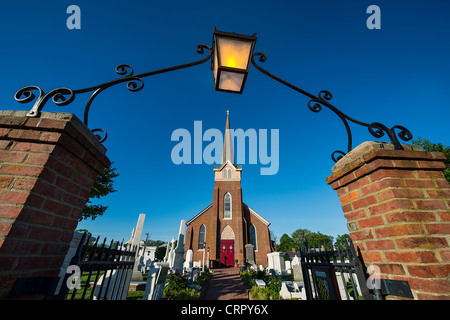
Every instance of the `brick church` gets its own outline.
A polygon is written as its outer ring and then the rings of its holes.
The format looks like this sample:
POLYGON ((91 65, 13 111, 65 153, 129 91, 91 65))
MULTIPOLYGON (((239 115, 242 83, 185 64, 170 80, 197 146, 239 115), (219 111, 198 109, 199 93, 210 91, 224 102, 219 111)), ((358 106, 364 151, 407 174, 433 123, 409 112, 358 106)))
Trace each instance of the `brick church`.
POLYGON ((193 261, 201 261, 205 250, 205 260, 209 249, 209 263, 205 261, 205 264, 211 267, 226 266, 234 266, 236 262, 240 265, 244 264, 246 260, 245 244, 253 244, 255 261, 256 265, 267 267, 267 253, 274 251, 270 236, 269 227, 270 223, 243 202, 241 183, 242 166, 235 166, 233 142, 230 130, 230 119, 227 111, 227 117, 221 165, 214 167, 214 175, 215 185, 213 191, 213 202, 186 223, 187 227, 185 241, 185 251, 193 249, 193 261))

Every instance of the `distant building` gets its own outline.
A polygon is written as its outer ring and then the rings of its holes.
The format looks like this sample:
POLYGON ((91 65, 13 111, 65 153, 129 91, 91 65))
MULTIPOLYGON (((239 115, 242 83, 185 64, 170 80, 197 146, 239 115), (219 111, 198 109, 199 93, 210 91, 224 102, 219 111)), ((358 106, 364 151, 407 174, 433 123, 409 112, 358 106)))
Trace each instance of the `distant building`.
POLYGON ((246 262, 245 251, 245 245, 250 243, 254 245, 255 261, 256 265, 267 266, 267 253, 274 251, 270 236, 269 227, 270 223, 244 203, 242 197, 241 180, 242 166, 235 166, 233 144, 230 128, 229 115, 227 111, 227 117, 222 158, 222 165, 214 167, 215 183, 213 194, 213 202, 186 223, 187 227, 185 245, 185 250, 193 249, 193 261, 203 260, 203 251, 209 249, 210 266, 219 267, 218 260, 224 266, 234 266, 236 259, 239 266, 246 262))

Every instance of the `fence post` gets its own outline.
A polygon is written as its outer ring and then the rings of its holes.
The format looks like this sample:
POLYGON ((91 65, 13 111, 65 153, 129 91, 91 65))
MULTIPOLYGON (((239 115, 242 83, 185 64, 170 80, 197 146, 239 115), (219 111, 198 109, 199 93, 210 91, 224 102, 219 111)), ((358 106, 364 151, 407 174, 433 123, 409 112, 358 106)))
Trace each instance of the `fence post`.
POLYGON ((450 286, 447 278, 450 264, 449 236, 450 232, 450 187, 442 171, 445 167, 445 154, 434 152, 424 152, 421 147, 404 145, 405 150, 395 150, 391 143, 365 142, 344 156, 333 168, 333 174, 327 178, 327 182, 338 194, 350 234, 354 244, 360 250, 366 265, 375 265, 379 267, 381 278, 408 281, 415 299, 450 299, 450 286))
POLYGON ((96 176, 111 163, 105 155, 106 149, 95 136, 78 118, 71 114, 42 112, 40 118, 28 118, 25 111, 0 111, 0 290, 0 299, 8 298, 13 286, 17 284, 16 296, 27 296, 31 298, 42 299, 46 292, 36 290, 27 292, 22 288, 32 288, 34 283, 41 283, 46 279, 56 277, 63 262, 84 207, 89 197, 96 176))

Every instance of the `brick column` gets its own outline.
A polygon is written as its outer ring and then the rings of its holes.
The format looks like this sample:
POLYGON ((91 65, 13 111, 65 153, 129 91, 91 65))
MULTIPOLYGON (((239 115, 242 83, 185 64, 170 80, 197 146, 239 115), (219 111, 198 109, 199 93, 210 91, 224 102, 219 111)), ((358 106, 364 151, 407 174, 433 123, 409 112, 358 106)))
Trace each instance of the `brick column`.
POLYGON ((404 280, 408 281, 415 299, 450 299, 449 273, 450 269, 450 187, 443 174, 445 156, 441 153, 424 152, 421 147, 404 145, 407 151, 393 150, 393 144, 369 142, 365 142, 353 150, 338 162, 333 169, 334 173, 327 178, 327 182, 338 193, 344 214, 348 221, 347 225, 354 245, 360 249, 366 266, 375 265, 381 269, 381 278, 404 280))
POLYGON ((0 111, 0 299, 6 299, 18 277, 57 276, 68 249, 83 208, 87 202, 95 178, 110 162, 105 155, 106 150, 94 135, 78 118, 71 114, 42 112, 40 118, 29 118, 25 116, 26 112, 18 111, 0 111))

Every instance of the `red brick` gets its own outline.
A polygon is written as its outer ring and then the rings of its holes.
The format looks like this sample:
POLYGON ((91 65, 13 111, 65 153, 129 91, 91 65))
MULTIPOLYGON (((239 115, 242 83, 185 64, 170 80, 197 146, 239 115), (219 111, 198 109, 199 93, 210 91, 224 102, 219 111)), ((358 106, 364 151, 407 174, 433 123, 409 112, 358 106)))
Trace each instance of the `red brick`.
POLYGON ((17 143, 13 148, 14 151, 25 151, 32 152, 45 153, 49 154, 50 153, 54 150, 55 146, 54 145, 37 143, 25 142, 17 142, 17 143))
POLYGON ((421 190, 413 189, 390 189, 379 192, 378 195, 380 201, 383 201, 391 199, 410 198, 423 198, 423 193, 421 190))
POLYGON ((415 205, 416 205, 417 209, 425 210, 428 209, 432 210, 437 209, 446 209, 445 203, 443 201, 439 200, 413 200, 415 205))
POLYGON ((378 228, 374 230, 376 236, 380 238, 407 235, 423 234, 425 232, 424 231, 421 225, 417 224, 400 224, 402 225, 387 226, 382 228, 378 228))
POLYGON ((0 208, 0 217, 3 218, 12 219, 16 219, 19 215, 21 212, 23 207, 21 206, 15 206, 5 205, 1 205, 0 208))
POLYGON ((42 171, 42 167, 35 166, 31 166, 24 164, 3 164, 0 169, 0 174, 10 175, 29 176, 33 176, 37 177, 42 171))
POLYGON ((368 250, 384 250, 395 249, 395 244, 393 240, 376 240, 372 241, 367 241, 366 244, 368 250))
POLYGON ((364 207, 369 206, 373 204, 377 203, 376 197, 372 195, 352 202, 352 206, 354 210, 364 207))
POLYGON ((53 220, 52 226, 64 229, 72 230, 76 230, 75 229, 78 223, 78 221, 73 219, 68 219, 60 217, 55 217, 54 222, 53 220))
POLYGON ((29 194, 25 192, 7 191, 0 190, 0 203, 22 204, 24 204, 29 194))
POLYGON ((362 230, 358 231, 350 232, 350 236, 353 241, 363 240, 368 239, 372 239, 373 237, 371 230, 365 229, 367 230, 362 230))
POLYGON ((0 177, 0 189, 4 189, 8 188, 11 184, 11 183, 14 179, 14 177, 0 177))
POLYGON ((66 191, 76 195, 77 194, 80 192, 81 187, 77 185, 71 181, 62 177, 58 177, 56 181, 56 186, 66 191))
POLYGON ((380 216, 376 216, 368 218, 359 220, 358 223, 360 228, 364 228, 377 226, 384 225, 384 221, 382 217, 380 216))
POLYGON ((440 171, 417 171, 416 173, 419 179, 420 178, 431 179, 435 179, 444 178, 444 176, 442 172, 440 171))
POLYGON ((41 211, 34 210, 30 208, 23 208, 19 218, 18 219, 23 221, 44 225, 50 225, 53 219, 53 216, 49 214, 45 213, 41 211))
POLYGON ((429 263, 434 263, 438 262, 433 252, 429 251, 398 251, 392 252, 388 251, 384 253, 388 262, 406 262, 429 263))
POLYGON ((381 273, 388 274, 401 275, 405 274, 405 272, 403 266, 400 264, 377 264, 380 269, 381 273))
POLYGON ((383 259, 380 252, 370 252, 364 251, 363 253, 362 251, 363 258, 366 263, 373 262, 383 262, 383 259))
POLYGON ((16 180, 13 187, 17 190, 32 190, 37 180, 36 178, 16 178, 16 180))
POLYGON ((448 247, 447 241, 443 238, 435 237, 410 237, 406 238, 398 239, 396 241, 399 249, 416 249, 414 248, 428 249, 443 248, 448 247))
POLYGON ((20 129, 15 129, 15 128, 10 130, 7 136, 8 138, 12 139, 31 140, 37 140, 41 132, 41 131, 34 130, 20 129))
POLYGON ((346 217, 348 221, 352 221, 353 220, 362 218, 366 216, 365 211, 363 210, 356 210, 358 211, 354 211, 346 213, 343 215, 346 217))
POLYGON ((414 209, 414 207, 412 203, 409 199, 393 199, 383 203, 379 203, 373 206, 369 207, 369 210, 371 214, 378 214, 399 209, 414 209))
POLYGON ((388 177, 391 178, 415 178, 414 174, 413 172, 408 170, 392 169, 381 169, 372 173, 370 176, 372 182, 388 177))
POLYGON ((36 257, 25 256, 27 257, 23 257, 19 258, 17 266, 16 265, 15 270, 39 269, 43 269, 48 267, 50 265, 52 258, 50 257, 44 257, 40 256, 36 257))
POLYGON ((343 205, 354 200, 359 198, 359 195, 357 191, 355 191, 341 197, 340 198, 341 205, 343 205))
POLYGON ((439 251, 440 254, 443 261, 450 261, 450 250, 443 250, 439 251))
POLYGON ((450 221, 450 211, 445 211, 443 212, 438 212, 438 214, 441 220, 444 221, 450 221))
POLYGON ((450 198, 450 189, 445 189, 447 190, 426 190, 427 195, 431 198, 450 198))
POLYGON ((411 222, 430 221, 434 221, 436 220, 435 216, 432 212, 422 211, 405 211, 401 212, 388 213, 385 216, 389 223, 398 222, 411 222))
POLYGON ((3 151, 1 152, 0 153, 0 161, 4 162, 15 163, 19 163, 23 162, 27 154, 23 152, 3 151))
POLYGON ((50 157, 47 163, 48 167, 59 174, 65 176, 63 177, 71 178, 73 174, 74 171, 73 168, 59 161, 55 158, 54 157, 50 157))
POLYGON ((55 242, 59 240, 61 236, 61 231, 59 230, 46 228, 42 227, 38 227, 36 226, 31 230, 29 238, 32 239, 55 242))
POLYGON ((450 185, 447 180, 443 179, 438 179, 440 180, 434 180, 435 183, 437 187, 442 189, 446 189, 450 188, 450 185))
MULTIPOLYGON (((27 240, 23 240, 15 239, 12 240, 7 238, 3 243, 1 246, 1 250, 2 254, 26 255, 32 254, 36 254, 40 252, 41 243, 27 240)), ((2 258, 3 260, 3 255, 2 258)))
POLYGON ((420 292, 418 293, 417 294, 418 300, 450 300, 450 295, 449 295, 429 294, 420 292))
POLYGON ((12 223, 5 222, 1 222, 0 225, 0 237, 6 237, 9 233, 12 227, 12 223))
POLYGON ((40 141, 49 142, 56 142, 60 139, 61 135, 61 133, 57 132, 42 132, 42 133, 39 138, 40 141))
POLYGON ((434 184, 432 180, 428 180, 410 179, 406 179, 405 182, 406 186, 412 188, 433 188, 434 186, 434 184))
POLYGON ((34 189, 32 190, 39 194, 55 200, 62 200, 65 194, 64 190, 60 189, 56 187, 52 184, 50 184, 42 180, 38 180, 35 185, 34 189))
POLYGON ((440 278, 447 277, 450 273, 450 264, 446 264, 448 265, 408 265, 407 268, 411 276, 421 278, 440 278))
POLYGON ((27 164, 38 165, 45 165, 47 162, 50 155, 46 154, 30 154, 26 162, 27 164))
POLYGON ((57 202, 51 200, 47 200, 45 204, 43 208, 43 209, 56 214, 64 216, 68 216, 72 210, 72 206, 71 208, 69 205, 57 202))
POLYGON ((425 227, 428 233, 433 234, 446 234, 446 235, 450 234, 450 223, 436 223, 434 224, 426 224, 425 227))
POLYGON ((411 278, 407 278, 407 280, 410 286, 413 290, 429 292, 434 293, 444 293, 448 294, 449 291, 450 293, 450 286, 448 280, 432 279, 411 278))

